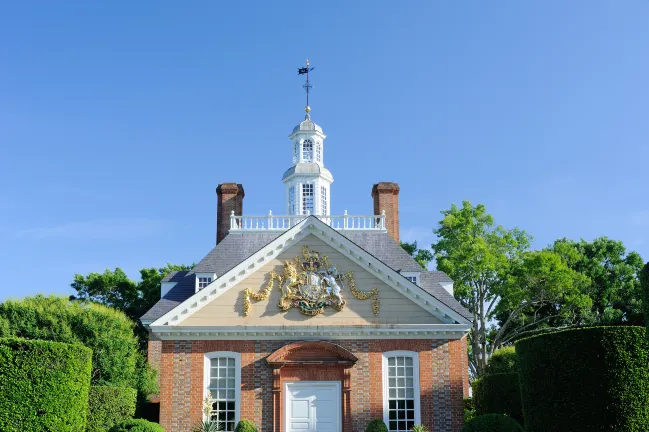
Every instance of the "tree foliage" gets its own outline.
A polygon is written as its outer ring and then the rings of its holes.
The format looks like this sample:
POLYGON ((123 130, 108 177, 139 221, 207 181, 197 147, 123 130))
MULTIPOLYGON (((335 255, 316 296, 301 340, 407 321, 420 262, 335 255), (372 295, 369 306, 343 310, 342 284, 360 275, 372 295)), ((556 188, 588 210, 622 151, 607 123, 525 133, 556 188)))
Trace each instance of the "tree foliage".
POLYGON ((428 270, 428 265, 434 258, 432 252, 426 249, 419 249, 416 241, 412 242, 413 243, 403 242, 400 243, 401 247, 421 265, 423 269, 428 270))
POLYGON ((601 237, 589 242, 583 240, 575 241, 564 238, 554 242, 550 249, 559 254, 572 269, 586 276, 589 280, 583 291, 592 301, 592 305, 588 313, 581 316, 579 320, 575 320, 575 324, 599 325, 624 324, 642 325, 644 321, 642 310, 641 291, 639 276, 642 269, 643 263, 641 256, 636 252, 627 252, 622 242, 610 239, 606 237, 601 237))
POLYGON ((568 267, 560 255, 551 251, 529 251, 531 236, 519 228, 507 229, 495 224, 492 216, 488 214, 484 205, 473 206, 470 202, 464 201, 461 209, 454 205, 448 210, 442 211, 443 217, 435 231, 439 240, 432 245, 438 268, 454 279, 454 293, 457 300, 473 314, 473 325, 469 337, 470 369, 474 376, 484 375, 488 358, 496 349, 537 328, 540 323, 547 321, 549 317, 534 315, 542 307, 558 303, 570 305, 560 311, 561 316, 589 306, 589 299, 580 294, 580 287, 586 283, 587 278, 568 267), (502 322, 499 327, 492 326, 489 321, 498 319, 502 322))
POLYGON ((646 333, 649 341, 649 262, 647 262, 643 268, 640 275, 640 281, 642 289, 642 300, 643 310, 647 332, 646 333))
POLYGON ((138 349, 137 340, 133 332, 133 322, 120 311, 90 302, 73 301, 59 297, 38 295, 20 300, 8 300, 0 304, 0 319, 4 324, 0 326, 3 332, 0 336, 12 336, 30 339, 37 339, 84 345, 92 350, 92 370, 91 375, 92 385, 105 385, 136 388, 143 397, 156 391, 155 375, 147 364, 143 355, 138 349))
POLYGON ((71 287, 76 291, 76 295, 71 296, 71 300, 87 300, 120 310, 135 322, 135 331, 139 339, 142 350, 146 349, 147 332, 138 319, 160 299, 160 285, 163 278, 172 271, 182 271, 191 269, 194 265, 177 265, 168 263, 164 268, 146 268, 140 270, 141 281, 130 280, 122 269, 117 268, 113 271, 106 269, 104 273, 91 273, 86 276, 75 274, 71 287))

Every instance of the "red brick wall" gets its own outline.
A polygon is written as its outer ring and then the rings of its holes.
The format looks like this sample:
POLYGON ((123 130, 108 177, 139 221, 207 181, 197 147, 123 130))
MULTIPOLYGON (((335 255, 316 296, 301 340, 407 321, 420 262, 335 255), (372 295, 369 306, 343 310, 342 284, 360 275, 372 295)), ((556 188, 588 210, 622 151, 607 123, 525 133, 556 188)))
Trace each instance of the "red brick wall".
MULTIPOLYGON (((162 341, 149 330, 149 335, 147 352, 147 356, 149 365, 154 369, 159 372, 160 370, 160 366, 162 346, 162 341)), ((159 395, 151 395, 151 401, 155 403, 159 402, 159 395)), ((158 373, 157 381, 160 382, 160 377, 158 373)))
MULTIPOLYGON (((382 382, 382 353, 395 350, 411 350, 419 353, 420 394, 421 420, 432 432, 458 432, 463 425, 463 397, 468 388, 468 375, 465 338, 457 341, 437 340, 349 340, 333 341, 353 353, 359 359, 351 371, 351 432, 363 431, 370 420, 383 417, 382 382)), ((213 351, 231 351, 241 353, 242 372, 241 417, 251 420, 260 427, 260 432, 272 431, 273 419, 272 368, 264 361, 267 356, 281 347, 295 341, 162 341, 161 372, 160 421, 167 432, 183 432, 189 430, 196 421, 200 420, 204 385, 204 354, 213 351)), ((306 374, 312 378, 314 373, 306 374)))

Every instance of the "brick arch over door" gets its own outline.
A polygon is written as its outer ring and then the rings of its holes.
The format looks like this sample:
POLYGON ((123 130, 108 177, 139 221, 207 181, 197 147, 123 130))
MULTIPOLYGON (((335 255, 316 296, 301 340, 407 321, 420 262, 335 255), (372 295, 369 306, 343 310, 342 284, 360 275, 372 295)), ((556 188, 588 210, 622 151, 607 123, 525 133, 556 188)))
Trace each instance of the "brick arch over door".
POLYGON ((341 402, 342 426, 344 432, 351 432, 351 406, 350 397, 351 387, 350 368, 354 366, 358 359, 354 354, 339 345, 325 341, 302 341, 281 347, 266 358, 267 363, 273 368, 273 432, 283 432, 283 391, 284 383, 290 381, 340 381, 342 385, 342 398, 341 402))

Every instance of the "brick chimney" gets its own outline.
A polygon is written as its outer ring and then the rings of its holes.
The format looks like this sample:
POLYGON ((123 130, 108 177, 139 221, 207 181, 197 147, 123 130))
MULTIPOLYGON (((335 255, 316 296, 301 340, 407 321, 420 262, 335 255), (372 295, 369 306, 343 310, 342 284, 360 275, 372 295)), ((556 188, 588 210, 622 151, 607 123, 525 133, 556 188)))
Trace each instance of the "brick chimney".
POLYGON ((385 221, 387 232, 398 244, 400 242, 399 227, 398 197, 400 190, 399 186, 396 183, 388 182, 381 182, 373 185, 372 193, 374 208, 374 214, 379 215, 384 209, 386 214, 386 221, 385 221))
POLYGON ((222 183, 216 188, 217 200, 217 231, 216 242, 217 244, 224 239, 230 229, 230 219, 231 213, 233 210, 235 215, 242 216, 243 199, 245 195, 243 187, 241 184, 233 183, 222 183))

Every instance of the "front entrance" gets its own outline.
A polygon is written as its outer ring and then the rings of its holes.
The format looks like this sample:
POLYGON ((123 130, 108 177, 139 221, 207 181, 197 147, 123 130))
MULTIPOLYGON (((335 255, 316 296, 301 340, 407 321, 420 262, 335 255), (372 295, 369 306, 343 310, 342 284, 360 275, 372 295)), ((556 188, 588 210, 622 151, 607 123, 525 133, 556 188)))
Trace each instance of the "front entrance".
POLYGON ((285 416, 286 432, 341 432, 341 386, 339 381, 301 381, 299 382, 286 382, 285 387, 285 416))

